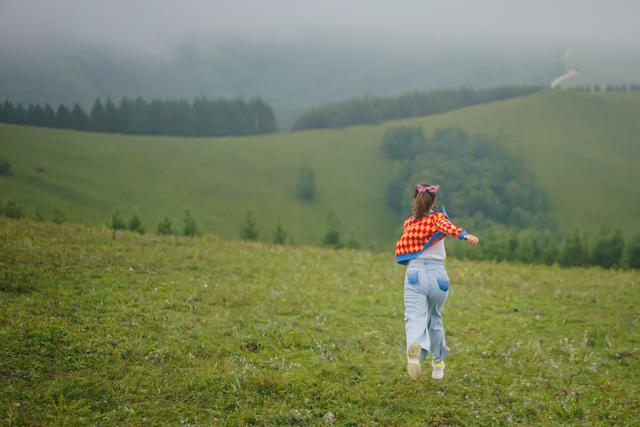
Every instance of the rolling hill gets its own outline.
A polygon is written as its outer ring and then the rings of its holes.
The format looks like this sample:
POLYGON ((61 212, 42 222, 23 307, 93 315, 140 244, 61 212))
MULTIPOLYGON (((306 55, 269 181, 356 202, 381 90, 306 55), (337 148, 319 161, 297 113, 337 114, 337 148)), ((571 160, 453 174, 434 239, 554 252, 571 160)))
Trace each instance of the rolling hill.
POLYGON ((445 114, 335 130, 308 131, 265 136, 226 138, 192 138, 146 137, 65 131, 0 124, 0 156, 11 162, 14 175, 0 178, 1 200, 16 200, 33 212, 36 206, 49 218, 57 207, 72 221, 93 224, 106 223, 114 209, 139 212, 148 229, 154 229, 160 219, 169 215, 178 226, 185 209, 189 207, 202 230, 226 237, 237 237, 239 226, 248 210, 255 211, 261 239, 269 239, 279 218, 294 243, 318 243, 327 228, 327 215, 334 210, 346 237, 355 239, 368 248, 386 249, 397 234, 399 218, 384 205, 384 187, 397 165, 380 154, 383 130, 398 125, 421 126, 427 135, 438 127, 457 126, 472 132, 483 132, 499 136, 499 141, 528 166, 547 192, 552 210, 561 226, 568 228, 619 224, 627 232, 640 230, 640 192, 637 188, 640 172, 636 164, 640 156, 640 93, 578 93, 547 90, 534 95, 452 111, 445 114), (298 172, 303 165, 312 168, 316 173, 317 199, 314 203, 300 203, 293 195, 298 172))

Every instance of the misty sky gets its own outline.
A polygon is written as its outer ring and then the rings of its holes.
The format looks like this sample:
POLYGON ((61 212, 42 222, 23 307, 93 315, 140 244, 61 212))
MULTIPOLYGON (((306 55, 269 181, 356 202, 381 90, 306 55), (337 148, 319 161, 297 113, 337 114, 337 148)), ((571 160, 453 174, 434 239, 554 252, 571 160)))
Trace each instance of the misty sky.
POLYGON ((105 48, 136 53, 163 54, 171 51, 180 43, 208 41, 292 42, 302 43, 316 39, 369 44, 382 43, 393 44, 447 41, 464 42, 550 42, 568 46, 575 42, 622 47, 635 47, 640 39, 640 26, 636 24, 640 13, 640 1, 634 0, 443 0, 439 1, 419 0, 378 1, 374 0, 238 0, 234 1, 204 0, 173 1, 163 0, 111 0, 107 2, 86 0, 0 0, 0 48, 4 52, 24 53, 53 47, 64 48, 105 48))

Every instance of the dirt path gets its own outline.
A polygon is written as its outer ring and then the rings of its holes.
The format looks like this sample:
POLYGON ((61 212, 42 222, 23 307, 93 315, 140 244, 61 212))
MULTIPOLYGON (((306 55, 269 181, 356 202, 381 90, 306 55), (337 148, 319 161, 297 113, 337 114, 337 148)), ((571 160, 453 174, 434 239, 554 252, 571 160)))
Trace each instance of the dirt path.
POLYGON ((564 74, 560 76, 555 79, 550 83, 550 87, 553 88, 557 87, 560 83, 573 77, 579 73, 574 69, 570 69, 564 74))
POLYGON ((573 77, 579 72, 572 68, 567 67, 566 59, 574 53, 574 50, 569 48, 563 54, 560 59, 565 65, 568 70, 562 75, 553 80, 550 84, 550 87, 553 88, 557 87, 560 83, 573 77))

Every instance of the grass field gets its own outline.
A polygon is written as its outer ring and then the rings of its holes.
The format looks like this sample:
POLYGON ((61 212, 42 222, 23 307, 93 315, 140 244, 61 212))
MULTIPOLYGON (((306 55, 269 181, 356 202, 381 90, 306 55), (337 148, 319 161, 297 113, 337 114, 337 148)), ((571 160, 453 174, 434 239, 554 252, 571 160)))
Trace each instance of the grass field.
POLYGON ((447 263, 452 287, 444 315, 450 349, 445 380, 411 382, 404 372, 402 286, 403 268, 395 265, 390 254, 244 243, 209 236, 193 239, 123 233, 113 240, 109 229, 0 219, 0 419, 3 425, 156 425, 163 424, 210 425, 317 425, 333 422, 339 425, 448 425, 529 424, 632 425, 640 423, 640 315, 640 273, 454 261, 447 263))
POLYGON ((353 238, 366 247, 381 250, 397 237, 398 219, 384 204, 383 195, 386 183, 398 165, 382 157, 380 147, 384 129, 399 125, 422 126, 427 136, 437 127, 458 126, 472 132, 482 132, 499 136, 500 141, 528 166, 548 193, 552 210, 561 225, 568 228, 594 226, 615 222, 627 232, 640 231, 640 195, 636 183, 640 181, 640 169, 636 165, 640 155, 640 93, 593 94, 544 91, 535 95, 462 109, 440 115, 337 130, 322 130, 252 137, 224 138, 191 138, 145 137, 65 131, 0 124, 0 156, 12 162, 14 176, 0 178, 0 199, 15 199, 33 212, 37 205, 49 219, 57 207, 73 222, 105 224, 114 209, 139 212, 148 229, 155 229, 157 223, 168 214, 179 227, 185 208, 190 208, 203 230, 226 238, 238 236, 238 228, 247 210, 255 210, 262 239, 269 240, 279 218, 294 242, 318 244, 326 230, 326 217, 333 209, 341 223, 345 239, 353 238), (298 172, 303 165, 316 171, 317 200, 310 205, 297 201, 293 194, 298 172), (36 167, 43 167, 45 172, 35 172, 36 167))

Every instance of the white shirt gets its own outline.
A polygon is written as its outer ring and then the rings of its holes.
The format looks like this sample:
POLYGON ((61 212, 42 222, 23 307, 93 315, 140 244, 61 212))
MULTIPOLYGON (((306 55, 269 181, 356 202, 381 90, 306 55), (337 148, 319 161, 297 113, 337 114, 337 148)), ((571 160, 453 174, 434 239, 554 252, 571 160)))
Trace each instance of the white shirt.
POLYGON ((416 258, 434 259, 444 261, 446 257, 446 254, 444 242, 444 238, 439 241, 426 249, 416 258))

